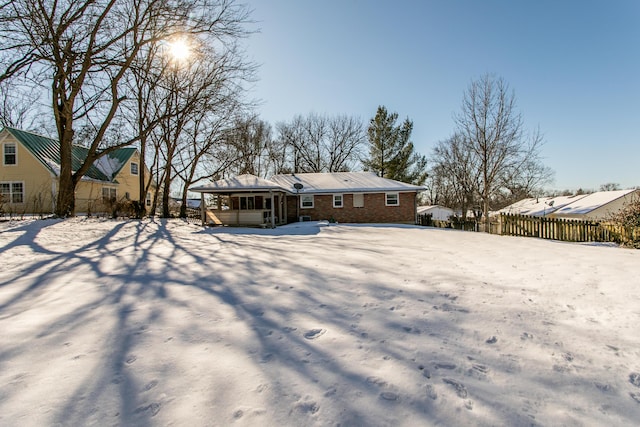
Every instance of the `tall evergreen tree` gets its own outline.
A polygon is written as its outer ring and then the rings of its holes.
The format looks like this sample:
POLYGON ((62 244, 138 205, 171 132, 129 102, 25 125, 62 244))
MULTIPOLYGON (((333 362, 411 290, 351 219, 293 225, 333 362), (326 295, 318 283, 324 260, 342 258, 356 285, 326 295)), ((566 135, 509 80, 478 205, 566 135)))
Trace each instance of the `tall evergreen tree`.
POLYGON ((426 167, 427 163, 426 157, 415 152, 413 144, 410 140, 413 124, 408 118, 400 125, 395 125, 398 118, 397 112, 389 113, 384 106, 379 106, 375 117, 371 119, 368 129, 368 138, 370 146, 369 158, 362 161, 365 170, 377 172, 378 176, 418 185, 423 185, 427 177, 426 167))

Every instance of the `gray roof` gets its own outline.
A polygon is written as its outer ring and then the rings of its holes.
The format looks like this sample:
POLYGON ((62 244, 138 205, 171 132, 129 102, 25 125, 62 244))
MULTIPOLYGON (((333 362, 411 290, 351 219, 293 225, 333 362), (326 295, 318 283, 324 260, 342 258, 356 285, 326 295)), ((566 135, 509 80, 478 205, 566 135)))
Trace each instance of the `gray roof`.
POLYGON ((339 193, 401 192, 418 192, 426 189, 423 187, 409 184, 386 178, 382 178, 378 176, 373 172, 335 172, 333 173, 315 173, 285 174, 275 175, 271 180, 283 187, 295 192, 294 184, 299 183, 303 185, 300 193, 314 194, 339 193))
POLYGON ((234 178, 219 180, 206 185, 191 187, 189 191, 211 193, 222 193, 256 191, 282 191, 290 193, 311 194, 350 193, 395 192, 415 192, 422 191, 426 188, 385 178, 381 178, 372 172, 337 172, 333 173, 307 173, 274 175, 270 180, 261 178, 248 174, 240 175, 234 178), (297 190, 293 185, 297 183, 302 184, 301 189, 297 190))
POLYGON ((290 192, 278 184, 272 181, 249 174, 243 174, 233 178, 218 180, 206 185, 197 186, 189 188, 190 191, 206 193, 226 193, 240 191, 267 191, 271 190, 276 191, 290 192))

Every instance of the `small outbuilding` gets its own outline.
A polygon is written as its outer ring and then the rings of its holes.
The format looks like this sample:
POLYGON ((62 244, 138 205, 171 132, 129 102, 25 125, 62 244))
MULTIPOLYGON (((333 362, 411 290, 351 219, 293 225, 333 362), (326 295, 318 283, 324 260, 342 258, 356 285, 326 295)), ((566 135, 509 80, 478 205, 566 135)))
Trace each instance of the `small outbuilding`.
POLYGON ((455 215, 455 210, 443 206, 437 205, 429 205, 427 206, 418 206, 417 211, 418 215, 432 215, 432 220, 441 221, 449 221, 450 217, 455 215))

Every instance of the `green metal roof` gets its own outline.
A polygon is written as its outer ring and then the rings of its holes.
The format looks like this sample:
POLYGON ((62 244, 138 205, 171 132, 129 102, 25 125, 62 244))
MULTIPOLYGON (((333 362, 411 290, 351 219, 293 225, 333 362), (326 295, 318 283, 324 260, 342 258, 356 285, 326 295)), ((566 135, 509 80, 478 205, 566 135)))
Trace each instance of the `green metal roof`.
MULTIPOLYGON (((60 164, 60 146, 58 141, 47 137, 8 127, 4 128, 15 137, 20 142, 50 171, 56 176, 59 176, 60 164)), ((101 181, 113 182, 115 177, 126 163, 137 150, 134 148, 121 148, 110 153, 97 160, 88 170, 85 177, 101 181)), ((72 169, 74 172, 78 170, 86 158, 88 153, 88 148, 73 144, 72 149, 72 169)))

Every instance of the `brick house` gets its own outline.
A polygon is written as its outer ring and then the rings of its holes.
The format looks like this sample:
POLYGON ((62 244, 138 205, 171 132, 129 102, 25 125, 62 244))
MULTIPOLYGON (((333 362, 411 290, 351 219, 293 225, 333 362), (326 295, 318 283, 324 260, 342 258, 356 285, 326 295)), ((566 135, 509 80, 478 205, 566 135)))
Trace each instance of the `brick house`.
POLYGON ((261 224, 272 225, 302 221, 328 220, 343 223, 399 223, 414 224, 416 220, 416 208, 417 194, 425 188, 380 177, 371 172, 340 172, 336 173, 307 173, 274 175, 269 181, 250 175, 242 175, 229 180, 216 181, 210 185, 191 188, 191 191, 201 192, 203 198, 205 193, 223 195, 228 198, 223 204, 228 208, 223 210, 218 205, 216 219, 212 220, 212 212, 203 210, 203 219, 218 224, 229 224, 222 217, 236 219, 235 225, 256 225, 261 224), (253 196, 253 201, 249 200, 243 203, 244 198, 253 196), (270 218, 270 224, 262 219, 270 218), (244 213, 245 221, 239 220, 244 213))

